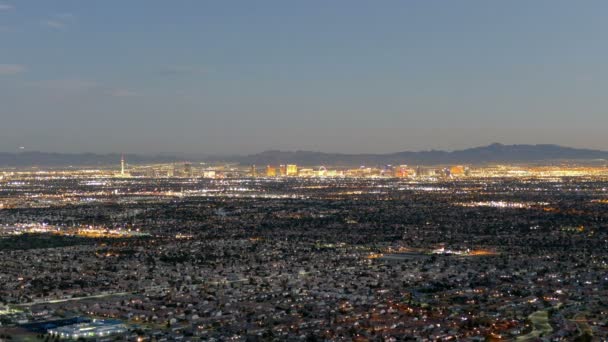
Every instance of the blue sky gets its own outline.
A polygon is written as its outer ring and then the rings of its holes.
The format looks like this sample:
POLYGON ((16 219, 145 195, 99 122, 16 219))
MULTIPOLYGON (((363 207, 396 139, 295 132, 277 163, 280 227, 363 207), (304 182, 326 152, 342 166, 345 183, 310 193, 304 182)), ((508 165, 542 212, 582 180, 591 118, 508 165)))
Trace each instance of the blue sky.
POLYGON ((552 143, 580 147, 608 149, 605 129, 608 125, 608 43, 608 1, 515 0, 511 1, 363 1, 353 0, 261 1, 137 0, 69 1, 0 0, 0 151, 16 151, 20 145, 29 150, 72 152, 121 152, 251 153, 271 149, 300 149, 333 152, 388 152, 437 148, 450 150, 491 143, 552 143))

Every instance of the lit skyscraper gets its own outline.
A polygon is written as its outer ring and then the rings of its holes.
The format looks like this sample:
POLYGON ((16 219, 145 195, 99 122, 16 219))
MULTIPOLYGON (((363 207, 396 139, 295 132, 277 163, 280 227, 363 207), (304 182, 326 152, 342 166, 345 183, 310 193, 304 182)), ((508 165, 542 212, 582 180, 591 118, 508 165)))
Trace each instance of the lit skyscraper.
POLYGON ((297 176, 298 174, 298 168, 296 164, 288 164, 286 168, 286 175, 289 176, 297 176))
POLYGON ((124 176, 125 174, 125 161, 124 154, 122 154, 121 157, 121 176, 124 176))
POLYGON ((266 176, 269 177, 276 177, 277 173, 276 172, 276 168, 274 166, 268 165, 266 171, 266 176))

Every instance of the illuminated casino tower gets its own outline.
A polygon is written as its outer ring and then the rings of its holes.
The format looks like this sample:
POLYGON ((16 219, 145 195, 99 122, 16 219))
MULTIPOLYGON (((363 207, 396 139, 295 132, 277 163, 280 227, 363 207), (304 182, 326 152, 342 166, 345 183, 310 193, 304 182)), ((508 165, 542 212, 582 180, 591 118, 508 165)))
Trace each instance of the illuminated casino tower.
POLYGON ((125 163, 124 154, 122 154, 121 157, 121 176, 124 176, 125 174, 125 163))

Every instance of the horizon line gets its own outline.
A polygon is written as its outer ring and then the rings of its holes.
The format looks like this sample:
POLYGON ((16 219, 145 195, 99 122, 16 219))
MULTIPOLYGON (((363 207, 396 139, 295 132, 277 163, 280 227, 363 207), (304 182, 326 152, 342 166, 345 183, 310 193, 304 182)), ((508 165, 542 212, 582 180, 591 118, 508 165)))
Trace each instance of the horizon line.
POLYGON ((474 145, 470 147, 456 149, 452 150, 446 149, 424 149, 416 150, 406 149, 398 151, 388 152, 327 152, 318 150, 296 149, 281 149, 269 148, 258 152, 242 154, 238 153, 223 153, 177 152, 90 152, 86 151, 80 152, 63 152, 35 150, 0 151, 1 154, 12 154, 17 155, 31 153, 74 155, 84 155, 88 154, 95 155, 125 155, 170 157, 179 156, 216 157, 242 157, 255 155, 272 152, 289 153, 297 153, 301 152, 312 153, 349 155, 388 155, 400 153, 414 153, 437 152, 451 153, 468 150, 496 146, 510 147, 523 146, 532 146, 536 147, 543 146, 549 146, 562 148, 602 152, 608 152, 608 149, 602 149, 587 147, 575 147, 551 143, 539 143, 537 144, 527 143, 507 144, 498 142, 494 142, 483 145, 474 145))

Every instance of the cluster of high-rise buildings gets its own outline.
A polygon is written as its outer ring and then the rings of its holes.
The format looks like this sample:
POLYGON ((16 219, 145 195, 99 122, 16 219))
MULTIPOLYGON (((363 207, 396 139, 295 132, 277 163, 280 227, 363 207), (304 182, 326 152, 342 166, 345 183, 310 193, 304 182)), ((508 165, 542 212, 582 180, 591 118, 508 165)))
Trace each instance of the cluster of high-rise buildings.
MULTIPOLYGON (((300 170, 296 164, 282 164, 277 167, 272 165, 267 165, 265 175, 267 177, 291 177, 298 176, 300 170)), ((252 164, 252 171, 251 175, 256 177, 256 166, 252 164)))
POLYGON ((233 164, 223 165, 210 165, 205 163, 195 164, 189 162, 165 164, 141 165, 131 167, 127 170, 124 158, 122 158, 120 172, 117 176, 126 177, 130 176, 141 177, 174 177, 199 178, 266 177, 270 178, 281 177, 369 177, 405 178, 416 177, 444 177, 469 175, 471 171, 469 167, 461 165, 437 167, 431 167, 421 166, 413 167, 406 165, 387 165, 380 167, 361 166, 356 168, 316 166, 302 166, 295 164, 270 164, 265 167, 259 167, 255 165, 241 166, 233 164))
POLYGON ((251 165, 249 176, 256 177, 262 174, 268 177, 393 177, 398 178, 444 176, 464 176, 470 174, 470 168, 460 165, 449 167, 411 167, 407 165, 401 165, 395 166, 389 165, 382 167, 368 167, 362 166, 358 168, 329 168, 322 166, 314 168, 308 167, 299 167, 295 164, 282 164, 278 166, 272 165, 267 165, 265 173, 261 173, 255 165, 251 165))
POLYGON ((262 167, 255 165, 246 166, 235 164, 212 164, 186 162, 182 163, 139 165, 127 167, 123 164, 120 169, 115 175, 119 177, 137 177, 160 178, 168 177, 187 178, 208 178, 212 179, 235 178, 295 178, 336 177, 359 178, 414 178, 437 179, 472 177, 509 177, 513 178, 530 177, 594 176, 607 174, 607 167, 596 167, 569 165, 543 166, 525 165, 501 165, 471 166, 458 164, 454 165, 428 166, 394 165, 349 167, 323 166, 303 166, 295 164, 272 164, 262 167))

